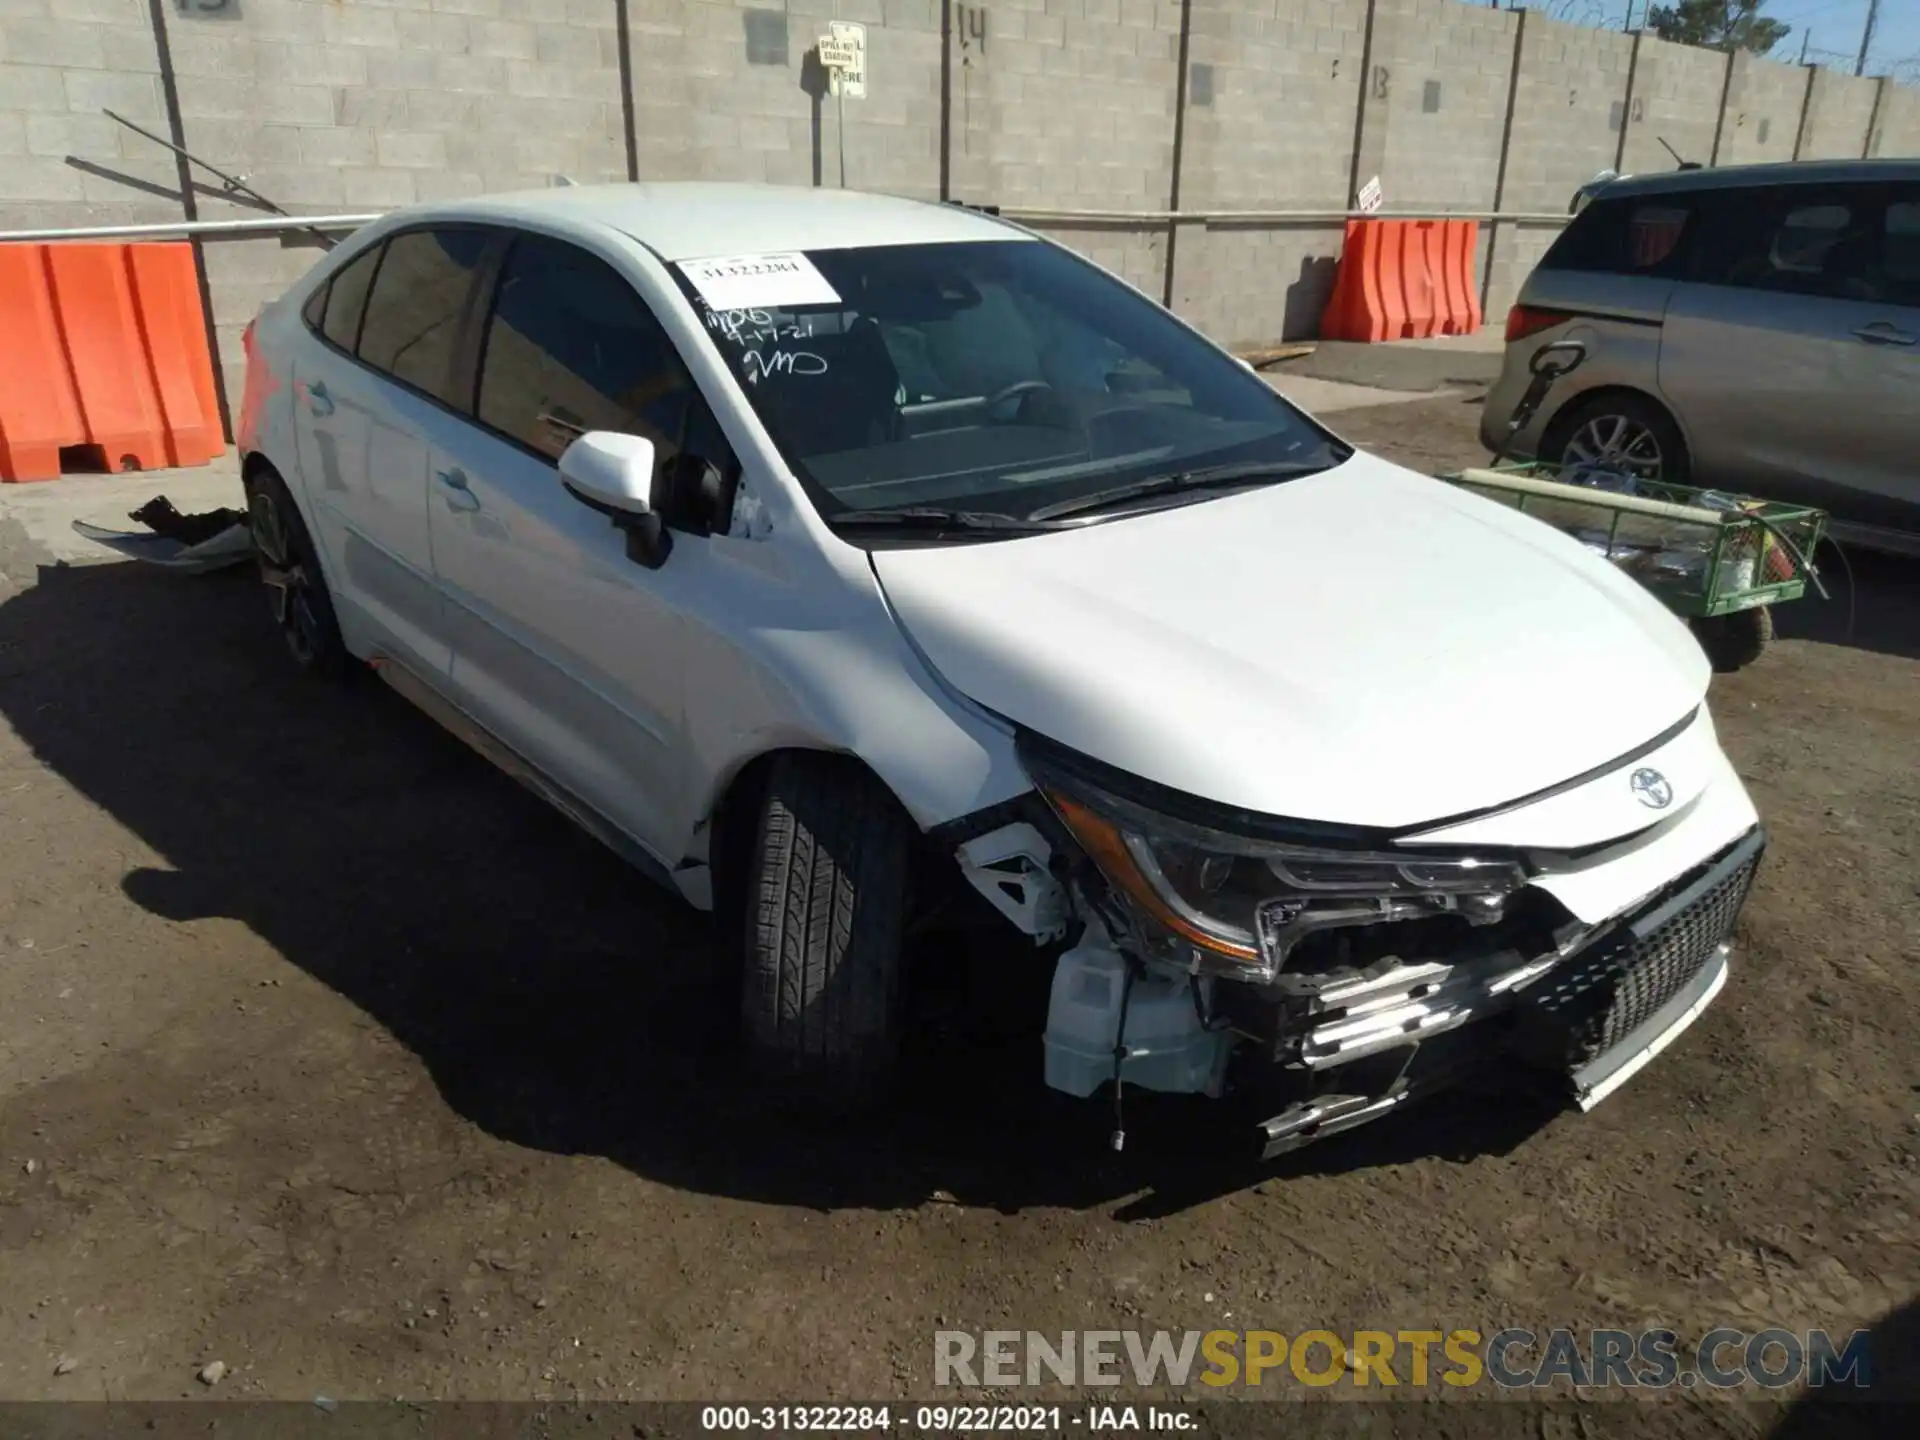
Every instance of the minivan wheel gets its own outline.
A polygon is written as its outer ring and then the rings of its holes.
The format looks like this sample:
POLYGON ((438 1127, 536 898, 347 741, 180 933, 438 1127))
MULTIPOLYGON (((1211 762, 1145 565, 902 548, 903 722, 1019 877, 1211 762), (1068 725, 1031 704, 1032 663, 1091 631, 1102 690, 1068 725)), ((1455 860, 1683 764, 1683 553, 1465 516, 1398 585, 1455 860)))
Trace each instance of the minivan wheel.
POLYGON ((754 1058, 781 1081, 780 1095, 813 1108, 861 1107, 881 1098, 898 1053, 901 949, 915 828, 892 795, 868 769, 844 757, 798 753, 777 757, 768 773, 748 869, 743 1019, 747 1041, 754 1058))
POLYGON ((305 672, 326 678, 338 678, 347 671, 348 658, 311 538, 281 477, 269 468, 257 474, 250 487, 249 524, 263 582, 267 588, 274 618, 297 665, 305 672))
POLYGON ((1759 660, 1770 645, 1774 635, 1770 609, 1762 605, 1719 616, 1694 618, 1689 626, 1717 673, 1733 673, 1759 660))
POLYGON ((1661 406, 1646 397, 1628 393, 1601 395, 1574 407, 1556 420, 1542 451, 1542 458, 1561 467, 1588 468, 1627 474, 1639 479, 1685 484, 1690 469, 1684 441, 1675 422, 1661 406))

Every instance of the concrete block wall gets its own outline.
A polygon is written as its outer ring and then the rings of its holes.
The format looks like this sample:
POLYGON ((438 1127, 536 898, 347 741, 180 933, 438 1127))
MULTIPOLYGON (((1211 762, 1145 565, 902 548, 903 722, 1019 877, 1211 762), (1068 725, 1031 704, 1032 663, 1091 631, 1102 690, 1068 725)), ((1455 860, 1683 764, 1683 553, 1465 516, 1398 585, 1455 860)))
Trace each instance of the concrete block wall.
POLYGON ((1366 18, 1366 0, 1192 0, 1189 86, 1181 166, 1182 209, 1276 209, 1342 207, 1347 203, 1366 18))
POLYGON ((107 119, 101 112, 108 108, 157 133, 167 133, 157 56, 145 0, 5 0, 0 6, 0 229, 167 221, 181 215, 176 162, 167 152, 107 119))
MULTIPOLYGON (((932 198, 939 195, 941 17, 938 0, 753 0, 739 5, 708 0, 631 0, 637 170, 641 179, 709 179, 838 186, 856 188, 932 198), (827 76, 818 64, 816 46, 832 19, 859 21, 867 27, 869 83, 865 99, 840 101, 828 94, 827 76)), ((594 0, 612 24, 612 0, 594 0)))
POLYGON ((1633 66, 1632 95, 1624 117, 1623 173, 1657 172, 1675 168, 1668 145, 1684 159, 1706 165, 1712 156, 1728 64, 1725 54, 1666 42, 1643 34, 1633 66))
POLYGON ((1870 154, 1875 157, 1920 156, 1920 88, 1888 84, 1883 95, 1870 154))
POLYGON ((1735 56, 1718 164, 1739 164, 1787 161, 1792 158, 1808 83, 1808 69, 1743 54, 1735 56))
POLYGON ((1379 171, 1387 208, 1403 209, 1434 207, 1469 210, 1492 209, 1519 16, 1509 11, 1467 7, 1454 0, 1377 0, 1373 69, 1375 80, 1368 103, 1367 128, 1379 125, 1384 131, 1379 171))
POLYGON ((1868 129, 1882 87, 1877 78, 1858 78, 1822 68, 1815 73, 1801 145, 1801 159, 1858 158, 1866 156, 1868 129))
POLYGON ((1021 207, 1078 210, 1166 210, 1171 195, 1177 41, 1180 25, 1179 0, 995 0, 983 9, 985 40, 974 38, 972 7, 957 6, 951 73, 951 192, 957 199, 1021 207))

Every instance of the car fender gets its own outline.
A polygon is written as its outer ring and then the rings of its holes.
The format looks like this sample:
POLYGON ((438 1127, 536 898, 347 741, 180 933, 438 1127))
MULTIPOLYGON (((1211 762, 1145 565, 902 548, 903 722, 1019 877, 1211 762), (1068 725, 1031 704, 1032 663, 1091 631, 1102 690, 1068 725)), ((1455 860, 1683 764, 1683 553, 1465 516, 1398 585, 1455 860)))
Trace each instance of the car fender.
POLYGON ((735 592, 750 608, 746 620, 695 620, 687 638, 683 710, 691 774, 678 826, 687 857, 704 856, 706 826, 733 781, 753 760, 772 751, 800 749, 852 755, 873 769, 923 831, 1013 798, 1033 788, 1015 755, 1013 725, 947 688, 895 622, 864 554, 848 565, 820 553, 799 557, 807 576, 780 577, 760 542, 736 542, 749 557, 735 592))

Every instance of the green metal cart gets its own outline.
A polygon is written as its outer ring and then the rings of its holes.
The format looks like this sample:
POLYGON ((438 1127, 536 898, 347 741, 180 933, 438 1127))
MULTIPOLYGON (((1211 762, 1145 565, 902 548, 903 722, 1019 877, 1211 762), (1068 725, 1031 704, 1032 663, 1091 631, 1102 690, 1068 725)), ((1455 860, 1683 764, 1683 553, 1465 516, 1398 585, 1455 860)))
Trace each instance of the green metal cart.
POLYGON ((1438 478, 1519 510, 1563 530, 1620 566, 1689 623, 1717 671, 1735 671, 1759 658, 1772 638, 1771 606, 1800 597, 1810 581, 1820 589, 1811 561, 1828 523, 1823 511, 1645 479, 1625 480, 1586 472, 1576 484, 1555 477, 1555 467, 1537 464, 1497 465, 1444 474, 1438 478))

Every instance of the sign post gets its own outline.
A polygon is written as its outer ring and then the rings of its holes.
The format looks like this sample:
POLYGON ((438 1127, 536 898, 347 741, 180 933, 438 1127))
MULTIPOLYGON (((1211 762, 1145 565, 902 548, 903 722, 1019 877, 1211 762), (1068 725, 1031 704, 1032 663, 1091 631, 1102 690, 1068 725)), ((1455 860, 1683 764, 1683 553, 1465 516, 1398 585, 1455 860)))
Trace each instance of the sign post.
POLYGON ((846 188, 844 103, 847 98, 862 99, 866 94, 866 30, 863 23, 831 21, 826 36, 821 36, 817 43, 818 60, 828 73, 831 92, 836 100, 836 126, 838 137, 840 188, 846 188))

